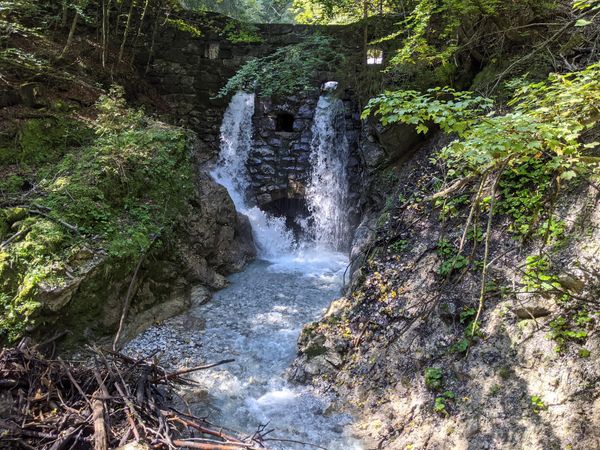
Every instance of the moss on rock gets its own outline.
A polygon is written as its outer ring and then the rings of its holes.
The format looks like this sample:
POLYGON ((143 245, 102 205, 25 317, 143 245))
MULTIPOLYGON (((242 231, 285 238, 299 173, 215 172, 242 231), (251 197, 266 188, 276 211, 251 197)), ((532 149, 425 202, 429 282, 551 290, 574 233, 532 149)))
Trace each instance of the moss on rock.
MULTIPOLYGON (((22 124, 11 155, 12 161, 31 166, 29 174, 36 186, 35 195, 28 196, 23 207, 0 209, 0 237, 11 236, 11 241, 2 252, 0 262, 0 341, 15 341, 26 333, 48 333, 53 326, 70 328, 73 333, 80 336, 90 323, 99 322, 97 332, 107 325, 97 319, 105 315, 103 299, 120 295, 135 263, 154 243, 160 248, 163 240, 168 240, 174 224, 188 213, 190 199, 194 194, 193 171, 189 145, 190 136, 183 130, 152 121, 139 111, 127 108, 120 91, 116 90, 99 100, 98 107, 101 113, 91 127, 68 117, 29 120, 22 124), (70 302, 71 313, 67 317, 56 312, 70 302), (58 325, 58 318, 68 319, 58 325)), ((120 305, 112 304, 113 310, 120 305)))

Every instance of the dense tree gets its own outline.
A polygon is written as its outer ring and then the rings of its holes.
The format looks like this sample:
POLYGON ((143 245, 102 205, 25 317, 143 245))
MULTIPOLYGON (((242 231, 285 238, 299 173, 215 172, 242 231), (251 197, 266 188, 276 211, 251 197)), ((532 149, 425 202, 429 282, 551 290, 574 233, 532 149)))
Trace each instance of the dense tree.
POLYGON ((204 11, 215 11, 243 21, 261 23, 294 22, 294 17, 290 8, 293 0, 186 0, 182 0, 182 6, 189 9, 204 11))

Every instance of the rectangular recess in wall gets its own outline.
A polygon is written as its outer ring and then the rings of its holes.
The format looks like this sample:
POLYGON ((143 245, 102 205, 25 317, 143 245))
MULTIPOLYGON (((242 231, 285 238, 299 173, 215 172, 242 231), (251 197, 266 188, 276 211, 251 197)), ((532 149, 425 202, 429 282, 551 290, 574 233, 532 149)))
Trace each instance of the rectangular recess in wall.
POLYGON ((375 48, 371 48, 367 49, 367 59, 366 61, 367 65, 379 65, 383 64, 383 52, 381 49, 375 48))
POLYGON ((219 55, 220 44, 217 42, 211 42, 206 46, 205 51, 205 57, 212 60, 217 59, 219 55))

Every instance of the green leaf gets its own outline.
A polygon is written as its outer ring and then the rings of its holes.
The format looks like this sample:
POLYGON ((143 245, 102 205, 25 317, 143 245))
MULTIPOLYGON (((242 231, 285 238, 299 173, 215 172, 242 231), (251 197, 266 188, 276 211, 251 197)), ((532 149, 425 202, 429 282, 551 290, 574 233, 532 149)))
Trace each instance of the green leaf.
POLYGON ((419 124, 416 128, 417 133, 419 133, 426 134, 428 131, 429 130, 427 126, 423 124, 419 124))
POLYGON ((572 170, 568 170, 568 171, 563 172, 560 177, 562 179, 567 181, 577 177, 577 173, 576 172, 572 170))
POLYGON ((574 26, 577 27, 584 27, 594 23, 586 19, 578 19, 574 26))

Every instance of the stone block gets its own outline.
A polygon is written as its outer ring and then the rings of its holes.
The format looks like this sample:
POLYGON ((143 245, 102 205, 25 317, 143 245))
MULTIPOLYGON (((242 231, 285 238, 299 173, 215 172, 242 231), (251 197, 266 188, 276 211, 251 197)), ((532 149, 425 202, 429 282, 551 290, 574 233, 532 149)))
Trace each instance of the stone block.
POLYGON ((256 197, 257 202, 259 205, 263 205, 271 202, 272 200, 272 198, 270 194, 264 193, 266 194, 261 194, 256 197))

